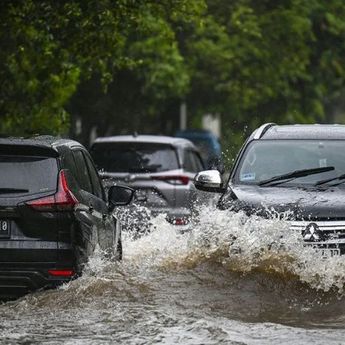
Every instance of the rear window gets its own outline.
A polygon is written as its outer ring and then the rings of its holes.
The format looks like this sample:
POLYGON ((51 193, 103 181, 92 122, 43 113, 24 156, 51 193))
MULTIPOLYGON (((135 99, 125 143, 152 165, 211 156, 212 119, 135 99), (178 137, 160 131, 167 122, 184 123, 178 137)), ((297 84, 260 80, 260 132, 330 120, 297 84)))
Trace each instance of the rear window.
POLYGON ((58 168, 56 159, 51 157, 31 156, 9 155, 0 154, 0 196, 4 195, 29 194, 33 194, 42 193, 50 191, 55 191, 57 187, 57 176, 58 168))
POLYGON ((91 154, 98 169, 108 172, 124 172, 137 173, 158 172, 179 169, 177 155, 174 149, 169 145, 149 143, 100 143, 98 144, 94 144, 91 150, 91 154))

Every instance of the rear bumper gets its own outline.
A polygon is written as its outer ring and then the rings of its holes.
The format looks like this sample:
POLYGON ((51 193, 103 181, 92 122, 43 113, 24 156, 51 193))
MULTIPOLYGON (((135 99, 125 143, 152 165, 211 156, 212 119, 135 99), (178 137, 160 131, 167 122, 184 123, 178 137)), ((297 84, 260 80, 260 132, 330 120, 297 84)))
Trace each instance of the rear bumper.
POLYGON ((50 264, 46 263, 34 265, 36 267, 29 267, 25 264, 11 263, 1 264, 0 265, 0 300, 6 300, 18 298, 30 292, 42 289, 54 288, 76 277, 56 277, 49 275, 48 270, 51 269, 55 269, 56 265, 54 263, 50 264))

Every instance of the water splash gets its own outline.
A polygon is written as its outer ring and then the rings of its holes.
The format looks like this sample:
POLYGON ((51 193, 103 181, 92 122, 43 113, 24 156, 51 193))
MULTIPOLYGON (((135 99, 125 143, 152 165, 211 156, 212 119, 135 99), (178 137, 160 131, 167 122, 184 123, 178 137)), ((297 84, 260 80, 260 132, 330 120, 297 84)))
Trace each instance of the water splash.
POLYGON ((341 294, 344 283, 344 259, 340 258, 322 259, 320 254, 311 248, 304 247, 301 235, 290 231, 288 222, 280 219, 273 214, 271 219, 263 219, 254 216, 248 217, 244 214, 217 210, 213 205, 199 207, 199 220, 193 224, 189 232, 182 233, 166 221, 164 215, 153 218, 151 231, 138 238, 131 232, 123 232, 124 257, 122 262, 107 260, 99 249, 90 259, 83 276, 56 290, 33 293, 17 301, 1 306, 3 332, 0 339, 7 343, 23 343, 29 339, 41 343, 96 343, 113 343, 115 338, 118 343, 150 343, 154 342, 190 344, 201 343, 229 343, 239 341, 247 343, 274 343, 285 340, 298 342, 304 333, 304 343, 314 344, 316 340, 339 343, 343 340, 345 320, 344 310, 345 300, 341 294), (277 325, 277 323, 298 328, 277 325))
POLYGON ((301 234, 290 230, 288 221, 272 213, 272 219, 265 219, 255 216, 248 217, 241 212, 236 213, 203 206, 199 210, 199 220, 192 225, 191 231, 181 234, 176 227, 166 222, 163 215, 152 220, 155 230, 143 237, 135 240, 130 236, 125 237, 125 258, 129 263, 143 267, 157 267, 163 269, 182 269, 194 267, 206 261, 219 263, 230 270, 246 273, 256 270, 268 273, 279 274, 287 278, 296 277, 301 281, 309 284, 312 288, 326 291, 335 288, 341 293, 345 283, 345 277, 343 273, 345 269, 345 257, 322 258, 321 253, 311 247, 305 247, 301 234))

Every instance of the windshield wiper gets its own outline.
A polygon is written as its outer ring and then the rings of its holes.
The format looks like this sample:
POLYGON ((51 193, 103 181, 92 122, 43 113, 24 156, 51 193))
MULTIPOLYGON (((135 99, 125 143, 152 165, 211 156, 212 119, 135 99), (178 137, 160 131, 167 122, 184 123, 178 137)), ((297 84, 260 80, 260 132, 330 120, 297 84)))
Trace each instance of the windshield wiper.
POLYGON ((259 186, 262 186, 270 184, 274 182, 279 182, 274 184, 275 185, 286 182, 285 180, 293 179, 321 173, 330 171, 336 169, 332 166, 328 166, 330 167, 324 167, 308 169, 297 170, 292 172, 276 176, 258 183, 259 186))
POLYGON ((9 188, 0 188, 0 194, 18 193, 27 193, 30 191, 26 189, 9 188))
MULTIPOLYGON (((338 180, 345 180, 345 174, 342 174, 342 175, 329 179, 322 180, 317 182, 314 186, 319 186, 327 183, 330 182, 338 180)), ((336 184, 331 185, 333 186, 338 184, 338 183, 336 184)), ((341 183, 343 182, 340 182, 339 184, 341 183)))

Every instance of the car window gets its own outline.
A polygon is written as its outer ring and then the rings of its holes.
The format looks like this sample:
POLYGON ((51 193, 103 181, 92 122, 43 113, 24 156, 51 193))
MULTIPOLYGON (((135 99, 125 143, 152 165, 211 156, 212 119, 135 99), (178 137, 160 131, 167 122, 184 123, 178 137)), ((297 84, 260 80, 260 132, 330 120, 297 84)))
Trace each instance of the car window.
POLYGON ((194 162, 196 168, 196 172, 202 171, 204 169, 203 164, 200 157, 199 156, 196 152, 192 152, 192 154, 194 162))
POLYGON ((77 180, 81 188, 86 191, 90 193, 92 193, 92 188, 91 181, 84 157, 84 156, 81 150, 74 150, 73 153, 77 169, 77 180))
POLYGON ((76 181, 78 178, 77 170, 75 160, 73 157, 71 152, 69 151, 65 153, 64 153, 62 157, 62 164, 64 169, 68 169, 73 176, 76 181))
POLYGON ((192 153, 193 152, 189 150, 185 150, 184 157, 184 169, 189 172, 196 172, 196 166, 195 168, 194 158, 192 153))
POLYGON ((187 150, 185 151, 184 160, 184 167, 187 171, 191 172, 196 173, 202 170, 203 170, 203 165, 201 160, 197 153, 191 150, 187 150))
POLYGON ((86 153, 84 156, 88 167, 92 185, 93 189, 93 194, 102 199, 104 198, 103 188, 102 188, 100 180, 97 172, 90 158, 86 153))
POLYGON ((251 142, 246 149, 241 159, 239 166, 237 170, 235 179, 241 183, 247 183, 255 184, 279 175, 286 174, 298 170, 319 168, 326 167, 334 167, 334 170, 330 171, 298 178, 290 181, 286 181, 285 185, 292 184, 314 184, 320 180, 331 178, 338 176, 345 173, 345 152, 343 149, 344 141, 336 140, 261 140, 251 142))
POLYGON ((158 172, 172 170, 179 168, 176 151, 171 145, 163 144, 136 142, 128 142, 122 143, 98 143, 94 144, 91 150, 91 155, 94 160, 96 165, 99 170, 103 170, 107 172, 116 172, 123 173, 127 172, 134 173, 141 173, 158 172))
POLYGON ((57 161, 55 158, 38 156, 8 155, 0 154, 0 196, 7 194, 15 195, 16 194, 33 194, 56 190, 57 186, 57 182, 58 170, 57 161))

